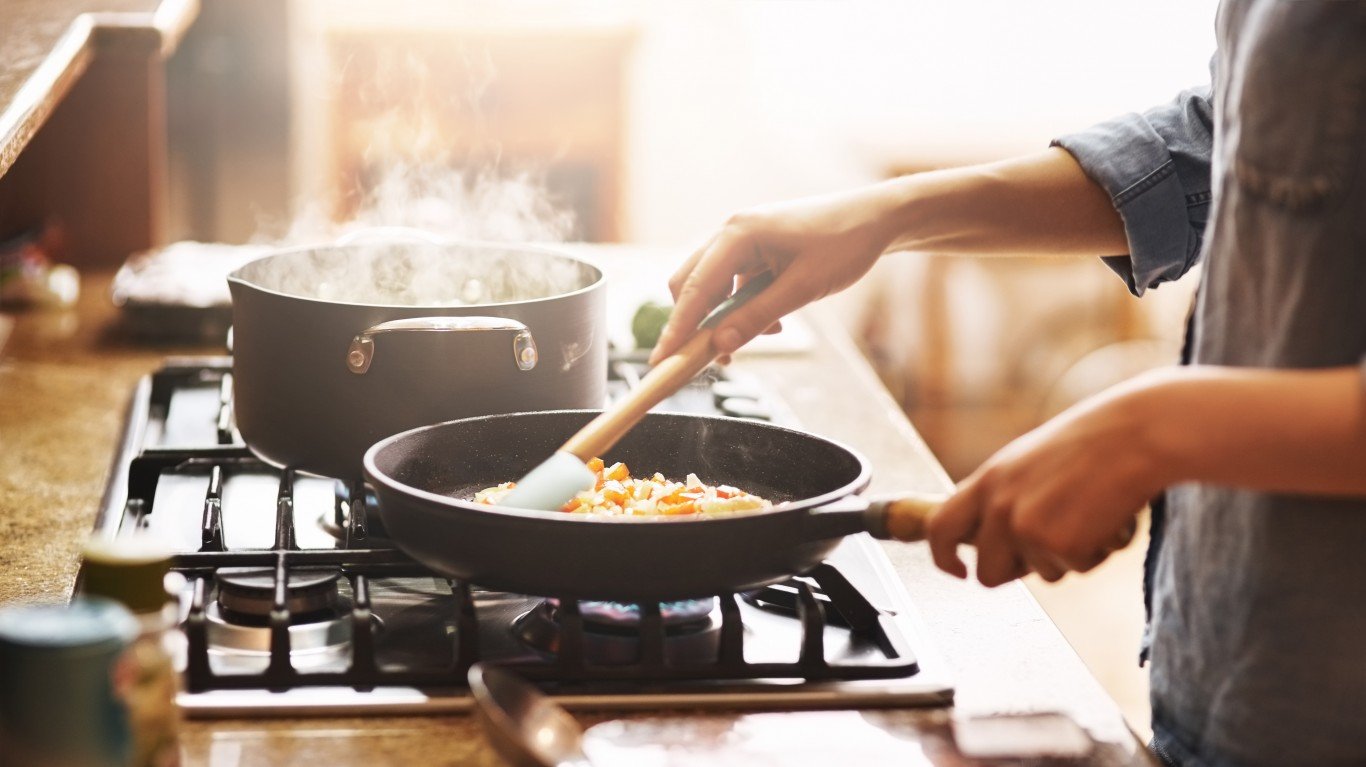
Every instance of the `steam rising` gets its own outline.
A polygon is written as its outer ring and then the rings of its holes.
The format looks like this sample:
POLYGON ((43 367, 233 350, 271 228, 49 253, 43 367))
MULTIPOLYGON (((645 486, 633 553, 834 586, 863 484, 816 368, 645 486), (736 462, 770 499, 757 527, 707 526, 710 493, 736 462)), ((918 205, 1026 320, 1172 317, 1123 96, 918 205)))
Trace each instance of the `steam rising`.
POLYGON ((354 215, 339 223, 324 204, 314 201, 301 205, 285 236, 269 240, 278 247, 311 245, 315 248, 269 257, 249 265, 238 273, 249 282, 277 292, 325 300, 387 305, 443 307, 525 300, 571 292, 593 283, 598 273, 572 260, 496 243, 552 243, 566 240, 574 232, 574 215, 549 196, 542 176, 528 170, 505 170, 497 140, 484 135, 481 100, 497 73, 486 51, 465 52, 469 81, 464 94, 440 94, 432 87, 428 63, 410 53, 395 50, 376 63, 375 84, 405 82, 410 103, 393 103, 393 87, 361 92, 362 103, 379 109, 354 127, 372 137, 363 154, 365 183, 354 215), (443 98, 473 112, 478 148, 460 162, 445 148, 455 143, 432 120, 428 108, 443 98), (431 243, 432 237, 457 244, 438 247, 431 243), (343 247, 333 247, 340 238, 357 238, 343 247))
POLYGON ((529 172, 505 174, 495 167, 470 172, 439 164, 411 165, 405 162, 389 166, 377 183, 364 196, 358 212, 349 220, 339 225, 316 204, 305 206, 283 239, 283 244, 327 242, 347 233, 380 227, 409 227, 454 240, 494 242, 560 242, 572 234, 575 222, 573 212, 555 205, 540 178, 529 172))

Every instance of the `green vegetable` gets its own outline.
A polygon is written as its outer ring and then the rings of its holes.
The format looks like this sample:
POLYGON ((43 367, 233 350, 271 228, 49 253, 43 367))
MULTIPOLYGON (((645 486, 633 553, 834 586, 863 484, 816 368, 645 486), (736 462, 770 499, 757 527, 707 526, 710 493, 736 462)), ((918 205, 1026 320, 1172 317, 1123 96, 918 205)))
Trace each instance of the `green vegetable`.
POLYGON ((644 349, 653 348, 658 342, 663 329, 671 315, 673 307, 648 300, 637 309, 632 319, 631 328, 637 348, 644 349))

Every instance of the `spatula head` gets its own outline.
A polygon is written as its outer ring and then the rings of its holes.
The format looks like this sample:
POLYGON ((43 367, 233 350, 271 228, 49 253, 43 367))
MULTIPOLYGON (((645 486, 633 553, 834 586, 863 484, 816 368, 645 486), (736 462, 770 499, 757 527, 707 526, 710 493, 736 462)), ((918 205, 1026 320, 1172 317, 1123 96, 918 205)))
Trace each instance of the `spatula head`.
POLYGON ((596 483, 596 475, 575 455, 565 452, 556 452, 548 459, 529 472, 516 485, 497 505, 505 507, 549 511, 557 511, 581 491, 592 489, 596 483))

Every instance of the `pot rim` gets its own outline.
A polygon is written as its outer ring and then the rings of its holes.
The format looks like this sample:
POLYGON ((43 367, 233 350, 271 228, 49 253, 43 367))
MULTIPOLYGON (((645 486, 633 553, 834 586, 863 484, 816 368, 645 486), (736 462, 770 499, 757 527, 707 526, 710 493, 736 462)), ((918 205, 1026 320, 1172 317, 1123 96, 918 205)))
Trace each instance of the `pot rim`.
MULTIPOLYGON (((574 290, 541 297, 522 300, 441 306, 426 304, 410 304, 376 303, 338 300, 299 295, 265 287, 241 275, 242 271, 261 261, 286 257, 305 252, 359 247, 355 245, 331 243, 319 245, 301 245, 274 251, 240 266, 228 275, 227 280, 230 286, 235 284, 282 298, 336 306, 387 309, 407 309, 436 312, 454 309, 479 309, 483 308, 527 306, 585 294, 604 285, 607 280, 606 272, 591 259, 537 244, 475 240, 451 239, 436 243, 418 243, 434 247, 478 247, 529 252, 565 259, 589 268, 597 275, 589 284, 574 290)), ((396 240, 395 244, 405 244, 396 240)))

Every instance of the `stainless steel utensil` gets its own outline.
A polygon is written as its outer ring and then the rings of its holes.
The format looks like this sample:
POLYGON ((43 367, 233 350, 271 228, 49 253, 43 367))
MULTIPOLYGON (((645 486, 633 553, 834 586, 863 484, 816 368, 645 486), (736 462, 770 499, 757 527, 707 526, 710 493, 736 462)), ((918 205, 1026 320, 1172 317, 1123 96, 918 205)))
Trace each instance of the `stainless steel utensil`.
POLYGON ((590 763, 583 751, 582 744, 584 731, 570 714, 530 684, 509 671, 493 666, 474 664, 468 673, 468 682, 476 704, 477 716, 495 750, 508 762, 519 767, 589 767, 590 763))

